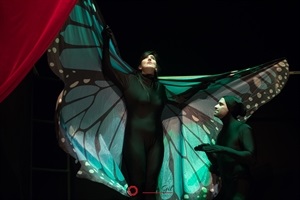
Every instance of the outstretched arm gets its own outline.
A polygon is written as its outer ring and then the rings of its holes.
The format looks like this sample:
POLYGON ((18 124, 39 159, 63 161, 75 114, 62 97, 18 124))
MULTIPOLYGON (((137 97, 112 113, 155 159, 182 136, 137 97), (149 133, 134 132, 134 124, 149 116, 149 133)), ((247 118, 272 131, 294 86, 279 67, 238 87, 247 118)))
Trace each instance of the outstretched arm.
POLYGON ((214 153, 221 153, 226 154, 240 161, 240 163, 244 164, 248 164, 251 165, 255 163, 255 161, 253 153, 247 150, 236 150, 232 148, 224 146, 218 145, 209 145, 203 148, 203 149, 207 154, 214 153))
POLYGON ((235 127, 233 131, 238 131, 237 141, 233 142, 240 145, 238 146, 240 147, 234 147, 229 145, 227 146, 218 145, 204 144, 199 145, 194 148, 197 151, 204 151, 207 155, 209 157, 214 154, 225 154, 233 158, 242 164, 252 165, 255 164, 256 158, 255 153, 255 144, 253 136, 251 127, 246 124, 244 124, 239 127, 235 127))
POLYGON ((217 86, 220 87, 220 83, 224 84, 229 80, 233 80, 237 78, 234 73, 230 72, 226 72, 221 74, 209 75, 184 76, 161 76, 159 77, 159 81, 166 86, 167 90, 167 95, 168 99, 170 102, 170 104, 174 104, 178 106, 185 106, 187 101, 191 99, 194 95, 200 91, 203 91, 217 86))
POLYGON ((215 154, 221 153, 226 154, 230 156, 238 161, 242 164, 252 165, 255 164, 256 159, 255 152, 255 145, 253 137, 251 132, 251 128, 247 125, 243 127, 242 126, 239 138, 240 149, 236 149, 231 147, 218 145, 207 145, 203 146, 202 150, 206 152, 207 154, 210 153, 217 153, 215 154))
POLYGON ((114 68, 113 67, 111 61, 110 46, 110 41, 113 37, 113 34, 109 26, 106 26, 103 30, 101 34, 102 34, 103 41, 102 54, 102 70, 104 75, 108 77, 116 84, 123 87, 125 86, 128 74, 123 73, 114 68))
POLYGON ((212 153, 204 151, 204 149, 202 149, 206 146, 212 146, 209 144, 205 143, 200 145, 199 145, 195 147, 194 148, 195 151, 203 151, 206 153, 207 157, 211 163, 210 170, 213 173, 217 175, 219 175, 216 154, 217 153, 213 152, 212 153))
POLYGON ((103 29, 102 34, 103 41, 102 54, 103 57, 102 60, 103 71, 107 71, 107 68, 112 68, 111 62, 110 59, 109 44, 110 40, 112 37, 112 33, 111 29, 107 26, 103 29))

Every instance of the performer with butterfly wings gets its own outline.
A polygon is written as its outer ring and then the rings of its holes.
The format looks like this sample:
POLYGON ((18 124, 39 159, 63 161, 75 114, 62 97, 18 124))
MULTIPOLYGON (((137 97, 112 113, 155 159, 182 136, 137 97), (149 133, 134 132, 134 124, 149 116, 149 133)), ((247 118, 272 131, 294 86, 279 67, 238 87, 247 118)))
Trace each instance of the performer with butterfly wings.
POLYGON ((65 24, 48 50, 48 62, 51 69, 64 83, 64 88, 58 98, 56 111, 57 135, 61 148, 73 157, 79 161, 81 167, 77 174, 78 177, 87 179, 104 184, 125 196, 137 197, 141 195, 148 197, 156 196, 157 199, 210 199, 218 193, 212 175, 209 170, 210 162, 205 153, 195 152, 194 147, 203 143, 214 143, 217 136, 223 124, 214 118, 212 106, 224 95, 234 95, 241 98, 247 109, 245 117, 240 119, 245 121, 260 107, 278 95, 288 80, 289 72, 288 64, 285 58, 279 59, 260 65, 238 70, 212 75, 160 77, 156 75, 155 67, 156 58, 154 53, 147 54, 142 57, 140 71, 128 65, 121 57, 112 32, 110 40, 106 43, 102 35, 103 30, 107 27, 96 4, 91 0, 79 0, 75 6, 65 24), (146 189, 146 173, 145 158, 151 158, 150 154, 144 157, 154 147, 156 157, 147 163, 153 176, 146 189), (137 143, 129 143, 129 136, 136 136, 137 143), (150 113, 154 116, 148 121, 144 121, 143 117, 150 113), (138 152, 139 158, 128 151, 135 148, 138 152), (143 71, 147 71, 149 75, 142 75, 143 71), (148 65, 147 70, 142 69, 144 65, 148 65), (138 113, 133 112, 135 108, 139 108, 138 113), (137 171, 145 173, 144 177, 137 171), (144 132, 134 132, 139 129, 144 132), (135 94, 141 91, 141 95, 135 94), (140 174, 135 177, 135 173, 140 174))
POLYGON ((158 81, 156 72, 158 67, 158 54, 154 51, 148 51, 144 52, 140 59, 140 64, 137 71, 127 74, 114 69, 111 64, 109 50, 109 39, 112 38, 112 30, 107 26, 103 31, 103 51, 102 68, 104 75, 112 80, 124 94, 124 100, 127 112, 127 118, 125 126, 123 149, 122 170, 123 174, 127 176, 126 180, 129 185, 137 188, 137 194, 131 199, 141 199, 141 195, 145 197, 142 199, 155 199, 157 188, 157 181, 164 155, 163 132, 163 127, 161 119, 162 114, 165 104, 174 104, 179 108, 185 107, 184 101, 197 91, 206 88, 207 83, 200 84, 196 87, 192 88, 181 95, 180 102, 176 95, 167 97, 166 89, 164 85, 158 81))

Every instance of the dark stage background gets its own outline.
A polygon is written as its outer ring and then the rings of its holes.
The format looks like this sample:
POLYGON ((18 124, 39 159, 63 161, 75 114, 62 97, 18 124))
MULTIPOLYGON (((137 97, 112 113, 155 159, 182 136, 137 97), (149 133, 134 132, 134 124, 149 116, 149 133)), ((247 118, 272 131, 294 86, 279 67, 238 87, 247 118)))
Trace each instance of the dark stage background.
MULTIPOLYGON (((210 1, 204 4, 200 1, 163 2, 149 1, 97 1, 107 23, 114 32, 123 59, 133 66, 137 66, 137 61, 142 51, 152 49, 157 50, 161 58, 161 75, 191 75, 212 74, 249 67, 282 57, 286 57, 290 65, 290 71, 300 71, 299 55, 299 27, 300 21, 299 2, 283 1, 279 2, 265 1, 210 1)), ((62 82, 48 69, 45 54, 36 64, 35 68, 6 100, 0 104, 1 158, 1 193, 0 199, 35 199, 40 200, 55 199, 67 200, 118 199, 122 197, 103 185, 75 177, 77 166, 58 146, 54 130, 53 118, 56 99, 58 94, 62 88, 62 82)), ((288 83, 282 92, 270 102, 263 106, 247 121, 253 128, 257 139, 258 151, 258 164, 254 173, 255 183, 253 190, 253 199, 269 200, 294 199, 299 199, 299 117, 300 109, 299 96, 300 74, 291 74, 288 83)))

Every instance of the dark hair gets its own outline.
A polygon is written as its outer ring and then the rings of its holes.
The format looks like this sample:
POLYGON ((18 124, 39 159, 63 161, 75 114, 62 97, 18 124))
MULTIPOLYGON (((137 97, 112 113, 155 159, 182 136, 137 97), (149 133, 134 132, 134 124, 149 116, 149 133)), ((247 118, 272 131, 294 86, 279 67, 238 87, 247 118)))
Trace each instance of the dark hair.
POLYGON ((160 67, 158 63, 159 61, 159 57, 157 52, 153 50, 148 50, 150 51, 144 51, 140 57, 139 62, 140 65, 141 61, 150 55, 153 55, 155 58, 157 65, 157 69, 158 71, 160 67))

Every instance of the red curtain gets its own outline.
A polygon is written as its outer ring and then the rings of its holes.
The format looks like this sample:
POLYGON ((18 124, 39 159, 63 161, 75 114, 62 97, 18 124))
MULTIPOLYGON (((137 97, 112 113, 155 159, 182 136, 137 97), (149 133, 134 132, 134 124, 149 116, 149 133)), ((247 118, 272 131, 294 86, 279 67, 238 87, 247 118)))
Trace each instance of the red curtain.
POLYGON ((34 66, 34 65, 47 49, 47 48, 53 40, 67 18, 77 0, 32 0, 26 1, 14 0, 0 1, 0 41, 1 39, 0 48, 0 103, 13 91, 34 66))

